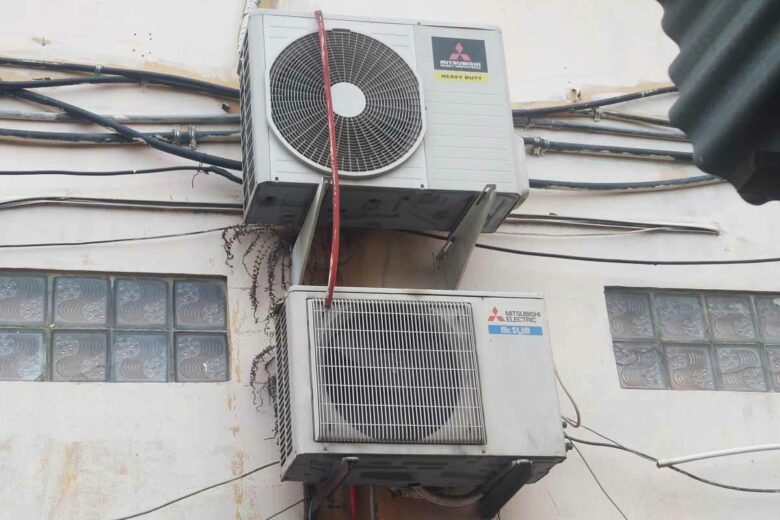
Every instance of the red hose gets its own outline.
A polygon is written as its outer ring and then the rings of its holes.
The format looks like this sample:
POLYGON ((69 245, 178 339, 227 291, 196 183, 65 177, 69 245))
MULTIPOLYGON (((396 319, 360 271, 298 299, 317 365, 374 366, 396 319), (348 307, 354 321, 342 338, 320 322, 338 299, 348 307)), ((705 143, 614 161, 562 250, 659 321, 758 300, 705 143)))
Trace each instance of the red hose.
POLYGON ((358 520, 357 507, 357 487, 353 485, 349 486, 350 508, 350 520, 358 520))
POLYGON ((330 72, 327 45, 327 40, 322 11, 316 10, 315 15, 317 23, 322 65, 326 106, 328 121, 332 180, 332 235, 328 283, 325 301, 325 307, 330 307, 336 282, 338 267, 340 235, 340 194, 335 121, 331 92, 330 72))

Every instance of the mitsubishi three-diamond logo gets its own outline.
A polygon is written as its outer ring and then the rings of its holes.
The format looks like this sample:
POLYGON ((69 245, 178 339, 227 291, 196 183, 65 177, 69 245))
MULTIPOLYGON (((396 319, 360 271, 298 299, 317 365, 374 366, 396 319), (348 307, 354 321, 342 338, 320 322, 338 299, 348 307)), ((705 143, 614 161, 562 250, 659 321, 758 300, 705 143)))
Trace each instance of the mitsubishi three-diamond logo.
POLYGON ((499 315, 499 311, 497 307, 493 307, 492 312, 492 314, 488 317, 488 321, 491 322, 496 321, 501 322, 505 322, 505 318, 503 316, 499 315))
POLYGON ((461 60, 464 61, 472 61, 470 56, 464 52, 464 47, 459 41, 454 48, 455 52, 451 53, 448 60, 455 61, 461 60))

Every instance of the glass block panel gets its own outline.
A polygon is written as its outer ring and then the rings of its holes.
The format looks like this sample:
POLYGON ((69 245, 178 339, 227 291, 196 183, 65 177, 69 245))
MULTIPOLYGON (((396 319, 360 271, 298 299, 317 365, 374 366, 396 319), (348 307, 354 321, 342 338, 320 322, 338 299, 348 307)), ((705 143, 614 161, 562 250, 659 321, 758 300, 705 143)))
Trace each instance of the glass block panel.
POLYGON ((708 338, 707 328, 700 300, 697 295, 689 294, 656 294, 654 298, 654 304, 657 311, 662 339, 674 341, 689 341, 704 340, 708 338))
POLYGON ((167 318, 168 312, 168 283, 162 280, 144 279, 117 279, 115 283, 116 302, 115 309, 117 326, 135 328, 165 328, 168 322, 167 318))
POLYGON ((621 388, 650 389, 662 389, 666 388, 663 372, 662 358, 658 346, 653 343, 625 343, 617 342, 613 344, 621 388))
POLYGON ((766 350, 768 365, 769 377, 772 386, 775 391, 780 391, 780 347, 767 347, 766 350))
POLYGON ((181 333, 176 335, 175 346, 176 380, 180 382, 199 381, 227 381, 227 351, 226 338, 224 334, 211 334, 181 333))
POLYGON ((81 326, 103 326, 107 325, 108 295, 109 281, 104 278, 72 277, 56 277, 54 285, 54 321, 56 325, 81 326))
POLYGON ((648 294, 612 291, 606 293, 607 307, 613 339, 654 339, 654 334, 650 308, 650 300, 648 294))
POLYGON ((42 332, 0 330, 0 380, 42 380, 45 369, 45 346, 42 332))
POLYGON ((181 328, 206 329, 224 329, 226 324, 225 297, 225 287, 223 283, 218 281, 175 281, 175 313, 176 327, 181 328))
POLYGON ((114 380, 121 382, 163 382, 167 380, 167 365, 169 334, 163 333, 116 332, 112 346, 113 374, 114 380))
POLYGON ((0 277, 0 323, 24 325, 43 324, 45 316, 46 278, 37 276, 5 275, 0 277))
POLYGON ((712 335, 715 340, 741 342, 747 342, 756 340, 757 336, 752 313, 752 306, 748 296, 711 294, 706 296, 706 301, 712 335))
POLYGON ((756 296, 755 301, 760 323, 761 331, 765 340, 769 342, 776 342, 780 343, 780 295, 771 295, 767 296, 756 296))
POLYGON ((689 346, 667 345, 665 349, 665 356, 672 388, 679 390, 714 390, 715 386, 712 366, 708 347, 700 346, 689 346))
POLYGON ((52 358, 52 378, 56 381, 105 381, 107 372, 106 368, 107 358, 107 337, 105 333, 99 332, 55 332, 53 337, 52 358))
POLYGON ((722 389, 726 390, 749 391, 766 391, 767 387, 762 364, 761 350, 757 347, 745 346, 725 346, 716 348, 718 368, 722 389))

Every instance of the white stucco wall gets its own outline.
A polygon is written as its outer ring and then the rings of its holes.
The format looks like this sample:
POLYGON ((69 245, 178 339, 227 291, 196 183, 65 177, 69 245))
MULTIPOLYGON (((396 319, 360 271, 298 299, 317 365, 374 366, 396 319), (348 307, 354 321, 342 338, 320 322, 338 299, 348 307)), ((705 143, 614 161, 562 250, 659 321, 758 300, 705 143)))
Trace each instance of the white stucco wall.
MULTIPOLYGON (((0 518, 111 518, 138 511, 276 459, 272 411, 255 411, 248 386, 251 359, 267 344, 261 325, 254 322, 246 290, 250 282, 243 269, 226 267, 219 234, 123 245, 0 251, 0 268, 227 275, 232 378, 219 384, 0 383, 0 518)), ((721 267, 643 267, 570 262, 476 251, 462 285, 466 289, 541 292, 546 298, 554 355, 562 376, 581 406, 584 423, 627 444, 660 457, 749 444, 776 442, 780 425, 780 393, 623 391, 618 384, 603 295, 604 285, 780 291, 780 268, 775 264, 721 267)), ((486 3, 455 0, 377 2, 280 0, 279 8, 348 14, 501 25, 504 35, 514 102, 563 101, 574 88, 587 96, 613 94, 668 82, 665 71, 676 50, 660 29, 661 10, 657 2, 494 0, 486 3)), ((126 3, 79 0, 49 4, 3 0, 0 9, 7 23, 0 35, 0 54, 21 57, 91 62, 173 72, 236 85, 236 42, 243 0, 179 3, 142 0, 126 3)), ((666 259, 716 259, 779 256, 775 241, 780 203, 754 207, 743 202, 728 184, 697 189, 648 194, 596 195, 535 191, 519 212, 715 224, 724 231, 720 236, 645 234, 606 238, 553 239, 528 236, 492 235, 482 241, 524 249, 596 256, 666 259)), ((583 451, 609 491, 631 520, 663 518, 689 519, 776 518, 780 500, 776 496, 738 493, 705 486, 621 452, 585 447, 583 451)), ((210 228, 237 222, 234 216, 48 207, 0 211, 0 243, 80 240, 135 236, 210 228)), ((185 174, 95 180, 70 177, 0 178, 0 199, 53 195, 239 202, 240 188, 217 178, 185 174)), ((575 453, 538 484, 523 489, 502 512, 502 518, 565 519, 618 518, 575 453)), ((264 518, 300 498, 300 486, 279 483, 275 468, 217 489, 158 512, 149 518, 264 518)), ((187 162, 139 147, 61 148, 0 143, 0 169, 112 169, 183 164, 187 162)), ((51 90, 58 97, 103 113, 221 113, 219 102, 208 97, 131 87, 95 86, 51 90)), ((528 158, 529 175, 538 178, 629 181, 696 175, 694 168, 659 163, 550 155, 528 158)), ((780 488, 780 454, 756 454, 690 465, 702 476, 739 485, 780 488)), ((396 237, 389 246, 384 283, 397 286, 426 285, 424 264, 437 245, 418 239, 396 237)), ((555 139, 685 149, 682 145, 557 132, 545 134, 555 139)), ((670 97, 632 104, 633 111, 664 114, 670 97)), ((0 68, 2 80, 34 78, 52 74, 0 68)), ((240 158, 238 145, 202 146, 203 151, 240 158)), ((508 232, 551 232, 550 227, 506 226, 508 232)), ((30 107, 0 98, 0 108, 30 107)), ((42 128, 32 124, 1 122, 3 126, 42 128)), ((58 123, 56 129, 93 128, 58 123)), ((300 507, 282 518, 301 518, 300 507)))

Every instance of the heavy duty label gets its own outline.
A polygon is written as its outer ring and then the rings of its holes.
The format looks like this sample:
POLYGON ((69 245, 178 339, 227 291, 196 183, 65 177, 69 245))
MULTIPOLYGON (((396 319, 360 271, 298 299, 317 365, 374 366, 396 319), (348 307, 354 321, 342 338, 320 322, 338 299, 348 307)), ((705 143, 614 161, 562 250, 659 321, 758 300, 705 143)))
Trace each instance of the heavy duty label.
POLYGON ((435 77, 440 80, 471 82, 482 82, 488 79, 488 67, 486 55, 485 40, 479 40, 438 37, 432 37, 432 43, 435 77))

